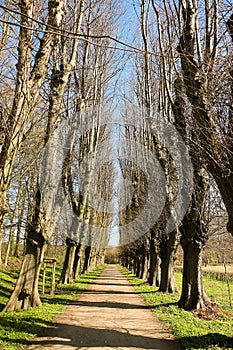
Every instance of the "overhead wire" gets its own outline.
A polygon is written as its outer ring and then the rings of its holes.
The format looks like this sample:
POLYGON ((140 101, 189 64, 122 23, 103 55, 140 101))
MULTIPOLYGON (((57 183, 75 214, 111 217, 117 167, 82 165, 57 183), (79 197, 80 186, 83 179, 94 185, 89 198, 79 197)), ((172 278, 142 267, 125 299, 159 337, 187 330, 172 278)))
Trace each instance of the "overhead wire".
POLYGON ((0 18, 0 22, 11 25, 24 28, 30 30, 43 33, 58 34, 63 37, 67 38, 71 38, 71 37, 75 38, 77 37, 81 40, 89 43, 90 44, 95 46, 108 48, 114 50, 118 50, 127 52, 136 53, 147 54, 155 56, 160 57, 164 56, 170 58, 178 58, 178 56, 167 55, 150 51, 146 51, 135 46, 131 44, 125 42, 112 36, 107 34, 103 35, 99 35, 76 33, 63 28, 58 28, 51 25, 45 22, 41 21, 29 16, 24 14, 19 11, 10 8, 1 4, 0 3, 0 8, 11 13, 11 12, 17 14, 45 27, 51 29, 51 31, 46 29, 36 28, 31 27, 17 23, 4 20, 0 18), (115 46, 105 45, 97 43, 89 39, 101 39, 113 41, 118 44, 124 46, 124 48, 115 46))

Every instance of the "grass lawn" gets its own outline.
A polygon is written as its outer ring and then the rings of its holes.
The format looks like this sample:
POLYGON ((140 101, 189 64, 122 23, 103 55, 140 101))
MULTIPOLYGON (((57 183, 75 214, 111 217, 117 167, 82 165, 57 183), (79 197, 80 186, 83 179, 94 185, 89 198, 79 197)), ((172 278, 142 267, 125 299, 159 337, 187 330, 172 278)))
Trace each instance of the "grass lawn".
MULTIPOLYGON (((130 282, 150 306, 155 315, 167 326, 184 347, 186 349, 233 349, 233 310, 229 305, 229 299, 227 286, 226 282, 215 280, 205 277, 205 286, 208 294, 212 300, 216 301, 223 311, 218 313, 218 319, 212 320, 206 320, 196 317, 192 312, 188 312, 178 308, 177 303, 179 299, 179 295, 174 295, 158 293, 158 288, 149 286, 145 281, 137 278, 127 270, 121 267, 122 272, 126 275, 130 282), (231 316, 224 313, 226 312, 232 314, 231 316)), ((179 271, 176 275, 176 280, 179 290, 181 290, 182 276, 179 271)), ((233 293, 233 283, 231 283, 231 290, 233 293)))
MULTIPOLYGON (((40 298, 44 304, 40 307, 32 308, 26 311, 4 313, 0 313, 0 350, 12 350, 21 349, 29 343, 42 328, 47 326, 48 322, 52 320, 57 315, 64 311, 68 303, 79 295, 96 276, 103 270, 104 266, 101 266, 94 271, 81 276, 81 278, 71 285, 58 285, 56 289, 57 294, 53 296, 46 294, 40 298)), ((18 275, 18 271, 1 270, 0 273, 0 310, 2 310, 12 292, 18 275)), ((56 275, 56 279, 58 282, 61 270, 61 266, 57 266, 56 275)), ((49 290, 49 285, 50 281, 48 277, 47 282, 46 289, 49 290)))

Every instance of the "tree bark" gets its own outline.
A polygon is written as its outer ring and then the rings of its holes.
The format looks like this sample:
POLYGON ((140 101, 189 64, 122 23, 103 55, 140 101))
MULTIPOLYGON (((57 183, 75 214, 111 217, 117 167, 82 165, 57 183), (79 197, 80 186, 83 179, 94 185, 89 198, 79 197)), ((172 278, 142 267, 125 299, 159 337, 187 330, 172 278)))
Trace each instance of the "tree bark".
POLYGON ((177 293, 178 290, 175 282, 174 273, 174 256, 177 246, 178 230, 174 230, 169 234, 169 238, 165 241, 165 245, 162 244, 162 240, 161 239, 159 253, 161 261, 161 278, 160 282, 159 291, 165 293, 177 293))
MULTIPOLYGON (((203 246, 201 242, 197 240, 188 238, 181 237, 181 245, 184 251, 183 270, 182 293, 180 299, 178 303, 179 307, 180 307, 186 310, 194 310, 200 308, 204 308, 210 301, 205 291, 203 282, 202 273, 202 252, 203 246)), ((183 229, 188 229, 190 224, 188 222, 186 226, 185 222, 183 225, 183 229)))
MULTIPOLYGON (((22 199, 18 206, 17 210, 18 212, 18 216, 17 229, 15 241, 15 247, 13 255, 18 258, 20 254, 19 247, 20 249, 20 239, 22 227, 24 212, 25 214, 26 198, 26 189, 23 189, 22 192, 22 199)), ((23 186, 22 184, 21 182, 21 186, 23 186)))
POLYGON ((73 266, 73 270, 74 278, 77 279, 78 279, 81 273, 81 264, 82 252, 83 250, 81 244, 79 243, 76 248, 75 252, 75 256, 73 266))
POLYGON ((84 263, 83 267, 82 272, 83 273, 87 272, 89 268, 89 264, 91 255, 91 247, 89 246, 85 248, 85 252, 84 263))
POLYGON ((3 230, 4 222, 5 215, 8 210, 8 208, 6 204, 6 191, 1 190, 1 185, 0 187, 0 263, 2 263, 2 244, 3 236, 4 228, 3 230))
POLYGON ((38 284, 40 267, 44 257, 44 253, 46 248, 46 244, 48 240, 46 234, 46 230, 40 226, 42 221, 43 223, 42 214, 40 207, 40 193, 41 192, 37 191, 36 201, 35 205, 36 209, 32 218, 33 226, 28 223, 26 231, 27 236, 25 257, 24 258, 18 279, 14 290, 8 302, 3 310, 4 312, 15 311, 41 305, 38 289, 38 284))
POLYGON ((144 248, 143 253, 141 257, 141 264, 140 275, 139 277, 144 280, 147 280, 148 278, 148 271, 149 257, 149 253, 145 244, 144 243, 144 248))
POLYGON ((73 240, 68 237, 66 239, 66 252, 63 264, 63 267, 62 272, 60 278, 60 283, 67 284, 73 283, 74 278, 73 267, 75 258, 75 254, 77 245, 76 241, 73 240))
POLYGON ((2 262, 2 248, 3 232, 3 226, 5 213, 4 213, 0 211, 0 265, 2 262))
POLYGON ((154 285, 155 285, 157 268, 158 260, 158 255, 159 257, 157 245, 153 237, 150 240, 150 257, 148 275, 148 282, 151 286, 154 285))
POLYGON ((203 306, 210 301, 204 289, 201 267, 202 259, 202 251, 208 239, 208 231, 207 220, 205 212, 206 202, 206 196, 209 188, 203 170, 202 165, 198 163, 198 159, 192 154, 193 165, 194 169, 194 187, 191 204, 188 212, 183 219, 180 229, 181 235, 181 245, 184 251, 183 270, 183 275, 182 294, 179 302, 179 306, 187 310, 193 310, 203 306))

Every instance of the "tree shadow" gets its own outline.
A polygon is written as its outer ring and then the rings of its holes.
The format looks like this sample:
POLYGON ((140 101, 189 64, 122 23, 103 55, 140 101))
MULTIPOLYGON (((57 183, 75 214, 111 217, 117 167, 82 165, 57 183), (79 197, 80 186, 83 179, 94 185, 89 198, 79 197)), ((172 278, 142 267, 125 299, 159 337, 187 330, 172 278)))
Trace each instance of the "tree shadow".
POLYGON ((119 347, 128 348, 157 349, 165 350, 169 349, 176 350, 181 350, 184 348, 178 343, 180 342, 170 339, 156 338, 127 333, 127 330, 120 331, 111 329, 93 328, 56 323, 51 325, 51 327, 44 330, 41 334, 41 339, 39 338, 32 342, 28 343, 32 345, 38 345, 42 347, 47 346, 53 347, 60 346, 72 346, 76 348, 82 347, 87 348, 97 347, 100 348, 106 347, 119 348, 119 347), (49 336, 49 340, 45 338, 49 336))
POLYGON ((59 297, 51 297, 48 295, 44 295, 40 297, 42 302, 42 303, 46 303, 56 305, 56 304, 67 305, 71 303, 72 302, 68 299, 59 297))
POLYGON ((154 309, 156 309, 162 307, 168 307, 174 305, 178 305, 178 302, 172 302, 168 303, 163 303, 155 304, 151 304, 151 308, 154 309))
POLYGON ((23 331, 35 333, 35 327, 41 327, 42 324, 48 325, 50 323, 43 319, 36 317, 31 316, 29 317, 19 317, 18 319, 16 314, 13 318, 11 314, 8 316, 6 312, 1 318, 1 325, 6 331, 14 329, 16 331, 23 331))
POLYGON ((107 274, 104 276, 98 276, 99 279, 104 280, 110 280, 108 279, 115 280, 124 280, 124 279, 121 275, 117 276, 112 276, 111 274, 107 275, 107 274))
POLYGON ((89 307, 109 308, 130 309, 149 309, 153 308, 149 305, 142 305, 132 304, 120 302, 109 302, 111 301, 106 302, 102 301, 104 302, 92 301, 94 302, 89 301, 75 300, 70 302, 71 305, 89 307))
MULTIPOLYGON (((233 338, 219 333, 211 333, 201 336, 195 336, 183 337, 178 340, 155 338, 133 334, 131 334, 125 330, 121 331, 101 328, 94 328, 48 322, 47 327, 41 328, 38 338, 32 341, 26 340, 22 338, 16 338, 14 343, 26 345, 35 345, 43 347, 70 346, 74 346, 75 348, 84 347, 99 347, 100 349, 104 347, 111 347, 116 348, 120 347, 129 348, 156 349, 165 350, 169 349, 174 350, 191 349, 207 349, 214 346, 217 346, 224 349, 229 349, 233 347, 233 338)), ((30 334, 35 333, 35 327, 45 322, 43 319, 37 318, 25 318, 16 324, 14 320, 6 317, 1 320, 1 325, 5 327, 6 331, 13 328, 17 331, 24 331, 30 334)), ((1 341, 12 343, 12 339, 6 334, 0 338, 1 341)))
MULTIPOLYGON (((0 319, 1 326, 4 330, 4 334, 2 331, 0 338, 0 345, 2 343, 1 342, 10 343, 13 349, 14 348, 15 348, 13 344, 22 344, 27 345, 29 341, 24 338, 17 338, 17 336, 12 339, 12 330, 14 330, 15 335, 18 331, 20 336, 21 331, 22 332, 27 335, 27 339, 30 335, 31 338, 37 334, 38 332, 42 330, 42 327, 48 327, 46 326, 50 324, 49 323, 43 319, 36 317, 31 316, 29 317, 21 317, 17 318, 17 316, 13 317, 11 316, 13 315, 8 316, 7 314, 3 314, 0 319)), ((0 349, 5 349, 0 346, 0 349)))
POLYGON ((87 290, 86 289, 85 294, 106 294, 115 295, 113 294, 118 295, 118 294, 121 295, 137 295, 139 294, 135 291, 129 291, 131 292, 123 291, 114 291, 110 290, 108 291, 100 290, 90 289, 92 290, 87 290))
MULTIPOLYGON (((104 283, 100 282, 90 282, 89 285, 101 285, 106 286, 104 285, 113 286, 118 286, 122 285, 127 286, 133 286, 129 283, 122 284, 118 283, 108 283, 106 279, 106 283, 102 282, 104 283)), ((80 283, 87 283, 85 282, 77 282, 80 283)))
MULTIPOLYGON (((17 279, 19 274, 19 271, 17 270, 3 270, 4 275, 6 275, 10 277, 10 279, 17 279)), ((8 281, 9 283, 9 280, 8 281)))
POLYGON ((1 289, 5 287, 2 286, 4 283, 4 281, 7 285, 7 289, 10 291, 13 287, 14 288, 16 280, 18 279, 16 277, 13 281, 12 279, 10 280, 5 277, 5 279, 2 275, 1 277, 2 285, 1 285, 1 289))
POLYGON ((1 298, 2 302, 0 304, 0 312, 2 311, 5 306, 5 305, 11 294, 13 290, 13 286, 12 285, 12 289, 7 288, 3 286, 1 286, 0 291, 1 298), (5 304, 3 301, 5 297, 6 301, 5 304))
POLYGON ((185 346, 185 349, 208 349, 211 347, 215 346, 219 347, 223 349, 228 349, 233 348, 233 337, 229 337, 225 335, 218 333, 208 333, 208 334, 200 336, 194 336, 184 337, 178 340, 185 346))

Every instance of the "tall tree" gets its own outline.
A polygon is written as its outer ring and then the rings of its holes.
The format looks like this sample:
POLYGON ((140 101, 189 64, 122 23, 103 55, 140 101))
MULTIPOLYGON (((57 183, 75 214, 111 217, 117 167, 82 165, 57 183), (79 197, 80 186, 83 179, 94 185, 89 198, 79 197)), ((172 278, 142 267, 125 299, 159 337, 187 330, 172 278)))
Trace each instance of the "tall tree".
MULTIPOLYGON (((201 142, 201 148, 204 154, 208 170, 213 176, 218 186, 228 213, 228 223, 227 228, 233 235, 233 180, 232 145, 233 143, 232 132, 232 68, 229 64, 229 56, 223 53, 224 47, 222 43, 222 39, 219 33, 219 1, 215 0, 211 2, 206 0, 203 8, 194 0, 188 0, 180 3, 182 27, 183 29, 180 37, 178 49, 180 56, 183 78, 187 96, 192 107, 193 115, 195 119, 199 133, 199 137, 201 142), (229 89, 224 91, 225 95, 222 101, 219 100, 219 86, 223 80, 228 82, 229 89), (221 70, 219 65, 223 65, 226 69, 225 74, 221 73, 220 80, 216 79, 216 72, 221 70), (205 23, 204 32, 201 32, 202 25, 201 20, 204 14, 205 23)), ((232 15, 227 22, 228 28, 232 38, 232 15)))
MULTIPOLYGON (((42 37, 32 70, 30 66, 31 56, 32 51, 30 45, 26 51, 24 45, 26 40, 31 37, 28 27, 25 28, 23 22, 25 15, 29 22, 29 28, 32 23, 32 16, 33 4, 29 4, 21 3, 21 9, 22 15, 19 42, 18 83, 16 86, 16 97, 14 101, 12 109, 15 113, 13 120, 19 118, 17 126, 19 125, 19 119, 22 123, 21 130, 19 141, 22 141, 23 134, 28 121, 27 115, 29 110, 28 99, 21 93, 24 88, 26 96, 30 97, 31 104, 36 106, 40 90, 48 72, 51 52, 53 52, 53 58, 57 59, 58 46, 61 41, 62 52, 60 59, 62 63, 59 72, 56 68, 58 63, 53 60, 54 64, 51 76, 51 80, 47 127, 45 139, 45 144, 48 143, 46 159, 47 163, 44 166, 45 173, 52 168, 49 162, 54 151, 51 147, 52 145, 49 141, 54 129, 55 125, 61 121, 61 116, 63 97, 70 73, 70 69, 74 67, 78 42, 77 38, 72 40, 71 49, 69 59, 64 54, 65 46, 57 32, 60 25, 65 23, 64 15, 65 5, 64 0, 56 3, 50 1, 49 6, 48 27, 46 32, 42 37), (26 75, 29 78, 25 81, 20 79, 26 75), (20 102, 25 109, 21 109, 20 102), (51 33, 51 25, 54 32, 51 33), (28 52, 25 58, 25 52, 28 52), (17 92, 20 88, 20 94, 17 92), (16 98, 18 103, 16 107, 16 98)), ((38 290, 38 282, 40 266, 43 259, 46 243, 50 239, 52 232, 52 228, 47 218, 47 214, 43 207, 42 200, 42 196, 39 186, 35 190, 35 197, 34 208, 31 221, 27 223, 27 238, 25 254, 20 273, 14 290, 4 310, 5 311, 17 310, 21 308, 25 309, 32 306, 41 305, 38 290)), ((75 15, 74 33, 80 32, 80 24, 83 11, 81 2, 80 8, 75 7, 75 15)), ((8 153, 12 146, 8 138, 8 153)), ((8 161, 8 167, 5 168, 9 171, 11 162, 8 161)), ((6 161, 8 154, 4 153, 6 161)))
MULTIPOLYGON (((109 132, 107 124, 111 123, 110 117, 106 119, 105 112, 110 113, 103 107, 107 102, 107 95, 111 79, 115 76, 117 70, 115 64, 115 52, 108 49, 109 39, 101 36, 105 33, 111 34, 116 30, 113 18, 118 7, 118 2, 111 0, 107 2, 91 0, 87 2, 87 9, 84 17, 83 28, 86 28, 87 36, 94 36, 93 42, 86 41, 79 47, 78 58, 76 62, 76 68, 74 72, 71 76, 71 82, 69 93, 67 97, 67 116, 70 120, 71 127, 74 123, 73 119, 77 118, 76 113, 79 120, 76 124, 76 132, 70 128, 70 136, 67 137, 67 152, 63 161, 63 186, 66 196, 70 203, 72 214, 70 236, 78 244, 68 251, 74 252, 65 258, 70 261, 66 265, 70 272, 63 273, 62 278, 63 282, 71 281, 78 276, 82 269, 83 257, 88 250, 85 246, 90 244, 96 245, 99 240, 101 246, 105 237, 96 237, 91 241, 91 226, 98 221, 100 225, 106 226, 100 220, 105 221, 108 215, 98 215, 97 210, 92 208, 89 202, 93 196, 94 187, 92 184, 93 179, 96 179, 96 170, 103 159, 109 132), (101 144, 105 144, 102 151, 101 144), (73 108, 75 113, 71 113, 73 108), (69 275, 68 279, 65 277, 69 275)), ((96 196, 102 195, 104 191, 99 191, 96 196)), ((109 143, 109 151, 111 146, 109 143)))

